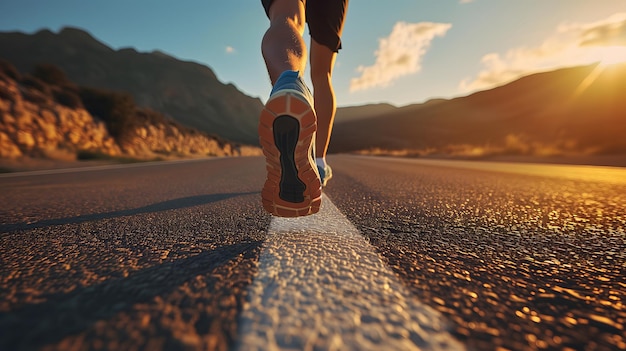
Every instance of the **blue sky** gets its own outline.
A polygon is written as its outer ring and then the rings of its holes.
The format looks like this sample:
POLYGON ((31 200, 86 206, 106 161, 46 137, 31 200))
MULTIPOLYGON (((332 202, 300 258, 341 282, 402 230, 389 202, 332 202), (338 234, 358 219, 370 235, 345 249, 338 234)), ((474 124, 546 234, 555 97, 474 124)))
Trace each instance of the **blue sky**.
MULTIPOLYGON (((344 45, 338 56, 334 82, 339 106, 385 102, 399 106, 427 101, 432 98, 450 98, 493 87, 529 73, 603 60, 607 63, 626 61, 626 0, 352 0, 349 5, 343 40, 344 45)), ((266 100, 270 88, 260 51, 260 41, 268 23, 259 0, 181 0, 177 1, 117 0, 1 0, 0 5, 0 31, 21 31, 29 33, 45 28, 57 31, 64 26, 80 27, 113 48, 133 47, 140 51, 160 50, 180 59, 198 62, 211 67, 222 82, 234 84, 245 93, 266 100)))

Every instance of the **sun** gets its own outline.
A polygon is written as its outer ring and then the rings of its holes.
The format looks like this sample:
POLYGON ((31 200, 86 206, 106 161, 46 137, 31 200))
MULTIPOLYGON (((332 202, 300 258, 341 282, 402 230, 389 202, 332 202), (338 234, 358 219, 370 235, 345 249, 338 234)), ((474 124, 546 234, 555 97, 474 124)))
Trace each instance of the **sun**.
POLYGON ((605 66, 611 65, 619 63, 626 62, 626 46, 606 46, 608 47, 603 47, 599 49, 600 65, 605 66))
POLYGON ((596 81, 602 74, 608 70, 612 70, 618 67, 622 67, 621 63, 626 63, 626 46, 607 46, 596 48, 591 56, 598 63, 585 79, 580 83, 574 94, 575 98, 580 95, 596 81))

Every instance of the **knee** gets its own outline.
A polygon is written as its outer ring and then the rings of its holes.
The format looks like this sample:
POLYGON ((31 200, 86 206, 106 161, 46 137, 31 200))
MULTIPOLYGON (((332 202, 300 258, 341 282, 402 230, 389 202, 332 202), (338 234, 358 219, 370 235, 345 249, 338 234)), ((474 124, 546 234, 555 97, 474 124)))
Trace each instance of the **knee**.
POLYGON ((303 5, 299 2, 280 0, 275 0, 270 9, 268 14, 270 19, 270 27, 288 27, 300 33, 304 33, 305 23, 305 15, 303 5))

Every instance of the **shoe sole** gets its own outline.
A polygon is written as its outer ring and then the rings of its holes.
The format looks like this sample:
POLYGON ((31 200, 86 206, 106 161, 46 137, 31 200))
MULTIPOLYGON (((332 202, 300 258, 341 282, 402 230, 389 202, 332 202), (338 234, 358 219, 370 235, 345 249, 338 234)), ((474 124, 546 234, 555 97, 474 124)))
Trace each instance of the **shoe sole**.
POLYGON ((311 157, 312 149, 316 131, 316 119, 314 111, 309 104, 293 92, 285 91, 277 94, 270 99, 261 113, 258 130, 261 145, 266 159, 267 177, 261 194, 263 206, 268 212, 276 216, 285 217, 294 217, 310 215, 318 212, 321 204, 321 185, 315 164, 311 157))

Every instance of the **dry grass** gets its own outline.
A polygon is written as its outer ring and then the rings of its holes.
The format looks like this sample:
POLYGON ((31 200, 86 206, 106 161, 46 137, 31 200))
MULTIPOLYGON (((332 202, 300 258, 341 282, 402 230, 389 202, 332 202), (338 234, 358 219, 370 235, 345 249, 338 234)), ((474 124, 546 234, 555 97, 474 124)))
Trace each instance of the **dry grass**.
POLYGON ((356 151, 355 154, 365 155, 384 156, 407 157, 424 157, 435 156, 472 159, 473 158, 479 159, 497 156, 551 157, 560 156, 570 157, 591 156, 598 154, 601 150, 597 148, 580 148, 575 140, 568 139, 556 140, 552 143, 545 143, 533 140, 523 135, 508 134, 501 143, 493 144, 452 144, 436 148, 414 149, 394 149, 374 148, 356 151))

